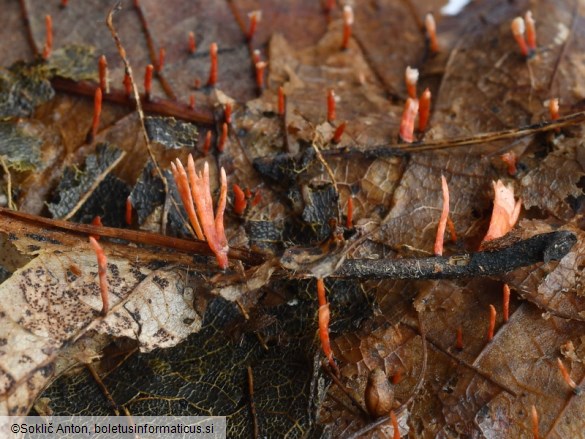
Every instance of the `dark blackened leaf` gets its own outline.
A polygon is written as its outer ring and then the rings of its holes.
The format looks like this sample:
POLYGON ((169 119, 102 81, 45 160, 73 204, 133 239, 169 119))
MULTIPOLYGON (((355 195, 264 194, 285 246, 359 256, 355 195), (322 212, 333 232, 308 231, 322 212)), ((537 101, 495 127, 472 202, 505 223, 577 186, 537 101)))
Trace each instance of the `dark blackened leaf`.
POLYGON ((23 62, 18 62, 7 69, 0 69, 0 117, 25 117, 30 116, 35 107, 53 98, 55 94, 48 79, 51 74, 45 65, 39 64, 27 64, 23 62))
POLYGON ((56 190, 56 200, 48 204, 48 209, 54 217, 61 218, 69 218, 74 215, 109 172, 114 168, 124 155, 124 152, 117 148, 105 143, 97 145, 96 152, 86 157, 85 164, 83 171, 73 167, 67 168, 56 190))
POLYGON ((52 70, 55 75, 66 78, 78 81, 85 80, 98 80, 98 74, 95 47, 73 44, 64 46, 53 51, 48 61, 48 67, 52 70))
MULTIPOLYGON (((153 164, 149 161, 143 170, 142 174, 130 194, 132 205, 137 214, 139 224, 143 224, 149 215, 153 213, 156 207, 161 206, 164 202, 164 187, 163 183, 159 177, 153 164)), ((175 183, 173 179, 167 177, 167 181, 175 183)))
POLYGON ((337 219, 338 211, 338 195, 333 185, 330 184, 319 187, 303 186, 302 190, 304 205, 302 219, 307 223, 315 228, 318 239, 325 239, 330 233, 329 221, 332 219, 337 219))
POLYGON ((151 142, 156 142, 170 149, 189 148, 196 148, 198 137, 198 131, 196 126, 190 123, 179 121, 171 117, 147 117, 145 123, 148 136, 151 142))
POLYGON ((20 129, 18 124, 7 122, 0 122, 0 155, 4 156, 9 166, 21 171, 33 169, 40 165, 40 148, 42 141, 35 137, 28 135, 20 129))

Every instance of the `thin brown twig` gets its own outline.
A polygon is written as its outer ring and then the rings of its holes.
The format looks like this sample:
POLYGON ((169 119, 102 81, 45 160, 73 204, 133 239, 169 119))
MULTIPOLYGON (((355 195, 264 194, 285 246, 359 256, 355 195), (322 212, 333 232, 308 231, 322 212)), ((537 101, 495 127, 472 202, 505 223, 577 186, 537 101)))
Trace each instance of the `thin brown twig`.
POLYGON ((167 97, 173 100, 177 99, 173 89, 164 76, 159 65, 159 62, 147 21, 141 6, 140 2, 134 2, 134 9, 137 14, 142 27, 143 32, 145 36, 151 62, 155 67, 157 77, 167 97))
POLYGON ((119 407, 113 398, 111 394, 99 375, 91 363, 86 363, 85 365, 88 370, 106 398, 112 407, 116 416, 120 415, 119 407))
MULTIPOLYGON (((110 10, 107 16, 106 22, 107 26, 110 31, 125 67, 125 71, 129 78, 131 83, 134 97, 144 139, 147 147, 148 153, 163 183, 166 196, 169 194, 168 187, 168 183, 158 163, 151 147, 145 124, 145 118, 138 89, 133 75, 131 66, 127 58, 126 53, 119 36, 114 26, 113 21, 114 13, 121 10, 121 4, 119 0, 110 10)), ((163 211, 161 221, 161 232, 164 236, 166 232, 167 211, 163 211)), ((164 206, 168 206, 167 202, 164 206)))
POLYGON ((256 439, 259 437, 259 428, 256 409, 254 398, 254 384, 252 367, 248 365, 247 369, 248 387, 250 408, 253 424, 253 438, 256 439))

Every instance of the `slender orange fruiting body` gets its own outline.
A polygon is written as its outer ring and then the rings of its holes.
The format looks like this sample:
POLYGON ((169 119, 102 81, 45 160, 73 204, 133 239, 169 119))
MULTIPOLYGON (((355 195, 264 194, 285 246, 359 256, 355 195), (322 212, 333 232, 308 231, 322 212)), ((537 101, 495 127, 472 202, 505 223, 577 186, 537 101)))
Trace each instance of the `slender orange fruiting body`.
POLYGON ((525 30, 525 23, 523 17, 517 17, 512 21, 511 28, 512 32, 515 39, 520 49, 522 55, 526 57, 529 53, 527 44, 524 36, 525 30))
POLYGON ((335 94, 333 90, 329 89, 327 97, 327 121, 331 123, 332 122, 336 119, 336 107, 335 94))
POLYGON ((509 318, 509 311, 510 293, 510 289, 508 285, 509 284, 504 284, 503 289, 503 318, 504 322, 508 322, 509 318))
POLYGON ((322 278, 317 278, 317 291, 319 307, 327 304, 326 298, 326 294, 325 290, 324 281, 322 278))
POLYGON ((228 254, 229 248, 225 232, 223 221, 227 195, 227 178, 223 166, 220 171, 220 195, 214 218, 213 206, 209 181, 209 166, 206 161, 204 167, 202 174, 195 173, 194 161, 191 154, 189 155, 187 168, 191 190, 203 232, 211 251, 215 254, 217 262, 221 269, 227 268, 228 264, 228 254))
POLYGON ((442 256, 443 250, 444 236, 446 229, 447 221, 449 213, 449 191, 446 179, 442 174, 441 177, 441 183, 443 199, 443 203, 441 215, 439 220, 435 242, 434 247, 434 254, 437 256, 442 256))
POLYGON ((219 140, 217 144, 217 148, 218 152, 222 153, 224 151, 227 140, 228 134, 228 127, 227 123, 224 122, 222 125, 222 129, 219 140))
POLYGON ((402 379, 402 372, 401 370, 397 370, 392 377, 391 382, 395 385, 399 383, 402 379))
POLYGON ((533 435, 533 439, 539 439, 539 424, 538 413, 535 406, 533 405, 532 404, 531 410, 532 430, 533 435))
POLYGON ((51 15, 46 15, 45 18, 46 35, 45 36, 45 44, 43 50, 42 56, 45 60, 48 59, 51 54, 53 45, 53 32, 52 19, 51 15))
POLYGON ((559 117, 559 98, 549 99, 549 109, 550 117, 552 121, 556 121, 559 117))
POLYGON ((342 44, 341 46, 342 50, 346 50, 349 46, 349 42, 352 34, 352 27, 354 20, 354 15, 352 7, 346 4, 343 9, 343 29, 342 44))
POLYGON ((204 155, 207 155, 209 153, 211 146, 211 138, 212 134, 211 131, 208 131, 205 138, 204 143, 202 147, 202 151, 204 155))
POLYGON ((95 92, 94 97, 94 110, 93 114, 92 125, 88 133, 87 138, 87 143, 93 143, 97 134, 102 107, 102 90, 98 87, 95 92))
POLYGON ((436 29, 436 24, 432 13, 428 13, 425 17, 425 26, 426 30, 429 40, 429 45, 431 52, 435 53, 439 53, 439 46, 437 38, 436 29))
POLYGON ((507 171, 510 176, 512 176, 516 175, 517 171, 517 157, 515 153, 511 151, 501 155, 500 157, 502 160, 507 166, 507 171))
POLYGON ((417 93, 416 88, 419 77, 419 73, 418 69, 411 68, 410 66, 407 66, 405 73, 405 81, 407 89, 408 96, 413 99, 417 100, 417 93))
POLYGON ((188 218, 198 239, 205 240, 204 234, 202 230, 198 219, 196 213, 192 195, 189 185, 187 174, 181 162, 177 158, 176 163, 171 162, 171 170, 182 202, 188 216, 188 218))
POLYGON ((252 193, 248 187, 246 187, 244 191, 245 193, 246 198, 248 199, 252 197, 252 193))
POLYGON ((278 101, 277 105, 278 109, 278 113, 280 116, 284 116, 285 112, 285 98, 284 91, 282 86, 279 86, 278 91, 278 101))
POLYGON ((580 394, 580 390, 574 380, 571 378, 562 361, 560 358, 557 358, 557 363, 560 371, 564 380, 567 384, 576 394, 580 394))
POLYGON ((341 138, 343 134, 347 124, 346 122, 342 122, 336 129, 332 138, 332 143, 337 144, 341 141, 341 138))
POLYGON ((350 229, 353 228, 353 211, 354 207, 353 202, 353 197, 350 196, 348 199, 347 206, 346 227, 346 228, 350 229))
POLYGON ((391 409, 390 414, 391 421, 393 428, 393 439, 400 439, 400 433, 398 424, 396 416, 393 409, 392 411, 391 409))
POLYGON ((60 5, 61 8, 63 8, 67 7, 68 3, 68 0, 61 0, 60 5))
POLYGON ((130 196, 128 196, 126 200, 125 209, 125 223, 130 226, 132 225, 132 213, 133 209, 132 200, 130 196))
POLYGON ((264 82, 265 70, 268 64, 267 62, 261 61, 255 64, 256 79, 256 83, 259 90, 262 90, 264 87, 264 82))
POLYGON ((427 87, 422 94, 419 101, 419 111, 418 113, 419 117, 419 121, 418 128, 420 132, 424 132, 427 126, 430 114, 431 98, 431 92, 427 87))
MULTIPOLYGON (((103 226, 102 222, 101 221, 101 217, 99 216, 95 216, 93 220, 91 221, 91 225, 98 226, 103 226)), ((100 236, 98 235, 89 235, 91 236, 97 241, 101 240, 100 239, 100 236)))
POLYGON ((536 39, 535 22, 532 15, 531 11, 527 11, 525 14, 526 36, 526 40, 529 51, 533 54, 536 50, 536 39))
POLYGON ((247 41, 251 41, 257 29, 257 24, 261 21, 261 17, 262 15, 260 10, 256 10, 249 13, 248 16, 250 21, 248 30, 247 35, 247 41))
POLYGON ((419 105, 417 99, 408 98, 405 104, 405 106, 401 120, 399 133, 400 137, 404 142, 411 143, 414 141, 414 128, 415 118, 417 114, 419 105))
POLYGON ((460 351, 463 350, 463 343, 462 328, 460 327, 457 328, 456 337, 456 346, 455 344, 456 349, 460 351))
POLYGON ((109 84, 108 75, 107 60, 105 55, 101 55, 98 62, 99 78, 100 87, 103 93, 105 94, 109 93, 109 84))
POLYGON ((242 215, 245 210, 247 205, 247 201, 244 193, 240 186, 236 184, 233 185, 234 199, 234 213, 238 215, 242 215))
POLYGON ((189 98, 189 102, 188 107, 190 110, 194 110, 195 108, 196 101, 195 96, 194 94, 190 94, 189 98))
POLYGON ((257 205, 261 202, 262 198, 262 194, 259 188, 255 192, 254 198, 253 199, 251 205, 253 207, 257 205))
POLYGON ((225 106, 224 111, 224 119, 225 123, 230 124, 231 124, 232 107, 231 103, 227 103, 225 106))
POLYGON ((94 237, 90 236, 89 241, 96 255, 98 264, 98 274, 99 278, 100 288, 102 303, 102 307, 101 314, 104 316, 108 314, 109 308, 108 282, 107 279, 107 258, 102 248, 94 237))
POLYGON ((207 83, 208 86, 212 87, 216 85, 218 78, 218 47, 215 42, 210 44, 210 68, 209 77, 207 83))
POLYGON ((190 31, 188 34, 188 50, 190 54, 194 54, 196 51, 196 41, 194 32, 190 31))
POLYGON ((324 7, 325 12, 327 13, 331 12, 335 5, 335 0, 326 0, 324 7))
POLYGON ((129 76, 128 73, 125 73, 123 80, 123 84, 125 91, 126 95, 130 98, 132 95, 132 84, 129 76))
POLYGON ((156 68, 157 73, 160 73, 162 70, 163 69, 166 56, 166 52, 165 48, 160 48, 159 51, 159 55, 158 62, 156 68))
POLYGON ((329 304, 319 306, 318 312, 319 330, 319 335, 321 343, 322 349, 329 363, 333 370, 337 370, 337 366, 333 357, 333 353, 331 348, 329 335, 329 331, 330 313, 329 304))
POLYGON ((492 340, 494 336, 494 333, 496 321, 496 310, 494 306, 490 304, 489 306, 490 308, 490 315, 488 333, 488 337, 487 335, 488 342, 492 340))
POLYGON ((252 52, 252 56, 253 64, 255 65, 262 60, 261 58, 261 54, 260 50, 256 49, 252 52))
POLYGON ((152 100, 151 99, 152 79, 153 75, 154 65, 150 64, 146 67, 144 80, 145 98, 148 101, 152 100))

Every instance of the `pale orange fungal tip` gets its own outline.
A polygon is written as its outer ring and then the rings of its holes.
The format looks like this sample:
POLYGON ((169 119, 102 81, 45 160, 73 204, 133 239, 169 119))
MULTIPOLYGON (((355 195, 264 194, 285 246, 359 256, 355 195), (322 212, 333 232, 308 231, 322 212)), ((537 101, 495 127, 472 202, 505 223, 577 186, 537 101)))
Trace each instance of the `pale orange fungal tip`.
POLYGON ((489 306, 490 310, 490 315, 488 333, 487 338, 488 342, 492 340, 494 336, 496 320, 496 310, 494 306, 490 304, 489 306))
POLYGON ((202 147, 202 151, 204 155, 207 155, 209 153, 211 146, 211 138, 212 134, 211 131, 208 131, 205 138, 204 143, 202 147))
POLYGON ((108 75, 107 60, 105 55, 101 55, 98 62, 99 78, 100 87, 103 93, 109 93, 109 80, 108 75))
POLYGON ((420 98, 419 103, 419 121, 418 128, 420 132, 424 132, 427 126, 430 114, 431 98, 431 92, 427 87, 423 92, 420 98))
POLYGON ((246 208, 247 202, 244 191, 240 187, 239 185, 235 184, 233 185, 234 199, 234 213, 237 215, 242 215, 246 208))
POLYGON ((319 306, 322 306, 327 304, 326 298, 326 294, 325 290, 324 281, 322 278, 318 278, 317 281, 317 286, 318 300, 319 306))
POLYGON ((224 108, 224 121, 228 124, 230 124, 231 123, 232 107, 231 103, 227 103, 224 108))
POLYGON ((535 21, 533 18, 531 11, 527 11, 524 16, 526 28, 526 40, 528 48, 530 52, 534 52, 536 49, 536 38, 535 21))
POLYGON ((523 17, 517 17, 512 20, 511 28, 514 38, 518 45, 523 56, 528 56, 529 50, 528 52, 528 47, 524 36, 525 32, 525 23, 523 17))
POLYGON ((87 138, 87 143, 93 143, 97 134, 99 126, 99 122, 101 114, 102 106, 102 90, 98 86, 94 94, 94 109, 91 129, 88 133, 87 138))
POLYGON ((557 358, 557 361, 558 367, 561 373, 564 380, 567 384, 576 394, 580 394, 580 390, 576 383, 575 382, 570 376, 561 359, 562 358, 557 358))
POLYGON ((508 322, 509 318, 509 312, 510 292, 510 288, 508 284, 504 284, 503 289, 503 318, 504 322, 508 322))
POLYGON ((460 327, 458 327, 456 333, 456 346, 455 344, 456 349, 460 351, 463 350, 463 341, 462 328, 460 327))
POLYGON ((130 196, 128 196, 126 200, 125 207, 125 221, 128 226, 132 225, 132 211, 133 209, 132 200, 130 196))
POLYGON ((419 73, 418 69, 412 68, 408 66, 405 71, 405 81, 407 89, 408 96, 413 99, 417 99, 417 94, 416 90, 417 84, 419 77, 419 73))
POLYGON ((190 54, 194 54, 196 51, 196 41, 194 32, 190 31, 188 34, 188 50, 190 54))
POLYGON ((539 439, 539 424, 538 413, 536 407, 532 404, 531 411, 531 419, 532 427, 533 439, 539 439))
POLYGON ((252 52, 252 54, 253 64, 255 65, 261 61, 261 54, 260 50, 256 49, 252 52))
POLYGON ((261 20, 262 14, 260 10, 256 10, 249 13, 248 16, 250 21, 249 22, 249 26, 247 34, 247 38, 249 42, 253 37, 257 29, 257 25, 261 20))
POLYGON ((158 74, 159 73, 161 72, 164 66, 166 56, 166 52, 165 48, 160 48, 159 51, 159 56, 156 70, 158 74))
POLYGON ((441 174, 441 185, 442 189, 443 203, 441 215, 439 220, 434 248, 434 254, 437 256, 442 256, 443 251, 444 235, 446 230, 448 215, 449 217, 449 191, 447 182, 444 176, 441 174))
POLYGON ((217 82, 218 78, 218 45, 214 42, 210 44, 210 70, 207 85, 211 87, 215 86, 217 82))
MULTIPOLYGON (((95 216, 91 222, 91 225, 100 227, 104 225, 102 223, 101 221, 101 217, 99 216, 95 216)), ((101 240, 100 239, 100 236, 98 235, 89 235, 91 236, 97 241, 101 240)))
POLYGON ((189 98, 189 102, 188 106, 190 110, 194 110, 195 109, 196 99, 194 94, 190 94, 189 98))
POLYGON ((393 439, 400 439, 400 432, 396 416, 393 409, 392 411, 391 409, 390 414, 391 423, 393 427, 393 439))
POLYGON ((256 78, 256 82, 258 89, 262 90, 264 87, 264 82, 265 70, 268 64, 267 62, 262 61, 255 63, 256 78))
POLYGON ((516 175, 517 171, 517 158, 516 154, 512 151, 500 155, 501 160, 507 165, 507 171, 510 176, 512 176, 516 175))
POLYGON ((284 116, 285 112, 285 96, 284 91, 282 86, 279 86, 278 91, 278 97, 277 99, 278 113, 280 116, 284 116))
MULTIPOLYGON (((190 192, 185 191, 185 198, 184 205, 189 206, 194 202, 197 214, 198 222, 191 225, 200 224, 202 230, 209 247, 216 257, 217 262, 221 269, 227 268, 228 264, 228 254, 229 248, 223 223, 227 196, 227 178, 223 167, 220 171, 220 195, 215 214, 214 216, 209 177, 209 166, 206 161, 202 173, 196 173, 193 157, 189 154, 187 165, 187 173, 189 184, 190 192), (186 199, 192 199, 191 203, 186 199)), ((173 173, 177 172, 182 180, 184 169, 177 158, 176 165, 173 169, 173 173)), ((191 214, 188 214, 191 222, 191 214)), ((184 199, 182 193, 180 198, 184 199)), ((180 183, 182 187, 185 183, 180 183)))
POLYGON ((515 201, 513 187, 504 185, 503 181, 499 180, 496 182, 492 182, 495 194, 494 199, 494 204, 489 228, 482 242, 484 242, 499 238, 505 235, 512 230, 518 219, 521 207, 521 200, 515 201))
POLYGON ((343 9, 343 30, 342 43, 341 48, 344 50, 348 48, 352 32, 352 27, 354 20, 354 16, 353 9, 350 5, 345 5, 343 9))
POLYGON ((556 121, 559 117, 559 98, 549 99, 549 103, 548 105, 549 109, 550 117, 552 121, 556 121))
POLYGON ((176 159, 176 164, 171 161, 171 169, 173 176, 176 185, 183 205, 188 216, 188 218, 198 239, 205 240, 204 235, 197 217, 187 174, 180 160, 176 159))
POLYGON ((437 38, 436 29, 436 25, 434 17, 432 13, 427 13, 424 21, 427 34, 428 35, 430 48, 433 53, 439 53, 439 46, 437 38))
POLYGON ((52 19, 51 15, 46 15, 45 18, 45 44, 43 50, 42 57, 47 60, 51 55, 53 44, 53 30, 52 19))
POLYGON ((151 98, 152 80, 154 67, 151 63, 146 67, 144 81, 145 98, 148 102, 151 98))
POLYGON ((96 255, 98 264, 98 275, 99 279, 100 289, 102 303, 102 307, 101 314, 104 316, 108 314, 109 308, 109 296, 108 292, 107 269, 107 258, 102 248, 94 237, 90 236, 89 239, 90 244, 96 255))
POLYGON ((222 153, 224 151, 227 140, 228 134, 228 127, 227 123, 224 122, 222 125, 222 129, 219 140, 217 144, 217 148, 218 152, 222 153))
POLYGON ((411 143, 414 141, 414 129, 415 119, 419 108, 419 104, 417 99, 408 98, 405 105, 401 120, 399 133, 400 137, 404 142, 411 143))
POLYGON ((341 140, 343 134, 345 130, 347 123, 343 121, 336 129, 333 136, 331 141, 335 144, 338 144, 341 140))
POLYGON ((332 122, 336 119, 336 107, 335 94, 334 92, 331 88, 328 92, 327 99, 327 121, 331 123, 332 122))

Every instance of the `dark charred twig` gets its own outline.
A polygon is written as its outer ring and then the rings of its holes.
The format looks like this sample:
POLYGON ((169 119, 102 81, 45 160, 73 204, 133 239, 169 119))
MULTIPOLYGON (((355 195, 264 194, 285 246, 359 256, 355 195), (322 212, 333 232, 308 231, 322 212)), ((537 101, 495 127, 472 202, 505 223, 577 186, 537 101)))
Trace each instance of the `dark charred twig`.
POLYGON ((534 236, 528 239, 517 242, 507 247, 492 251, 483 251, 446 257, 438 257, 407 259, 383 259, 375 260, 361 259, 346 260, 340 268, 329 277, 337 277, 363 279, 380 279, 384 278, 401 279, 448 279, 496 275, 506 273, 521 267, 552 260, 558 260, 568 253, 577 240, 576 236, 572 233, 567 231, 558 231, 534 236))
POLYGON ((120 415, 119 407, 99 375, 91 363, 84 364, 96 382, 98 386, 101 390, 105 397, 111 405, 116 416, 120 415))
POLYGON ((253 438, 256 439, 259 437, 259 428, 256 409, 254 398, 254 386, 253 373, 252 369, 249 365, 247 368, 248 386, 249 396, 250 410, 252 418, 253 424, 253 438))
MULTIPOLYGON (((120 2, 119 2, 111 8, 106 19, 106 25, 110 31, 125 67, 125 72, 128 76, 130 80, 136 105, 136 109, 138 113, 141 126, 141 130, 146 144, 148 153, 164 186, 165 194, 168 194, 168 183, 158 163, 151 147, 145 124, 145 118, 138 89, 134 78, 131 66, 126 56, 126 51, 123 46, 118 34, 113 23, 113 15, 122 8, 120 2)), ((162 234, 165 234, 166 228, 166 224, 167 212, 163 210, 160 230, 162 234)))
POLYGON ((140 2, 134 2, 134 9, 137 14, 142 27, 143 32, 145 36, 151 62, 155 67, 160 84, 169 99, 176 100, 176 95, 168 82, 162 73, 159 65, 159 61, 146 18, 142 9, 140 2))
POLYGON ((21 10, 22 18, 26 31, 29 45, 35 56, 39 56, 40 52, 35 40, 30 23, 30 20, 28 10, 26 3, 26 0, 20 0, 20 6, 21 10))
MULTIPOLYGON (((121 239, 130 242, 173 249, 184 252, 213 256, 213 254, 209 248, 207 242, 196 240, 188 240, 170 237, 155 233, 140 231, 74 223, 66 221, 46 218, 22 212, 14 211, 0 207, 0 215, 14 218, 23 222, 54 229, 59 229, 72 233, 76 233, 84 236, 95 235, 112 238, 121 239)), ((236 259, 251 265, 258 265, 265 261, 265 257, 259 253, 241 249, 230 248, 228 255, 230 259, 236 259)))
POLYGON ((352 154, 359 154, 369 157, 379 157, 403 155, 407 153, 419 152, 444 149, 456 147, 489 143, 501 140, 518 138, 543 132, 551 131, 585 122, 585 111, 582 111, 561 117, 555 121, 545 121, 518 128, 494 132, 485 133, 452 139, 447 139, 424 143, 414 143, 409 145, 399 144, 391 144, 365 149, 356 149, 352 148, 323 151, 324 156, 332 156, 352 154))
MULTIPOLYGON (((211 110, 199 109, 190 109, 188 105, 169 100, 152 98, 149 102, 146 100, 144 95, 140 95, 140 101, 145 112, 167 116, 191 122, 210 125, 214 124, 214 117, 211 110)), ((92 97, 95 91, 96 84, 83 81, 74 81, 59 77, 54 77, 51 82, 53 87, 59 91, 92 97)), ((124 91, 111 88, 109 93, 105 94, 102 100, 128 106, 135 110, 136 107, 134 100, 128 98, 124 91)))

